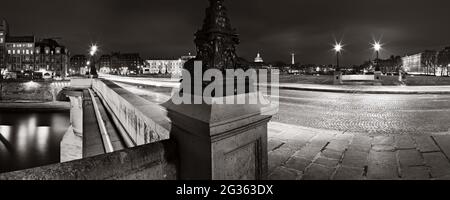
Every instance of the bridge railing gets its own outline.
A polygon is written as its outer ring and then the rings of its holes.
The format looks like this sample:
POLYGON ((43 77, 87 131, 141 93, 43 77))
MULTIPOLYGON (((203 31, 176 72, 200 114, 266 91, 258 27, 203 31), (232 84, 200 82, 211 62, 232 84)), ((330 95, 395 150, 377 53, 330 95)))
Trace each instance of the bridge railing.
POLYGON ((167 140, 155 143, 127 149, 111 153, 69 162, 56 164, 8 173, 0 174, 0 180, 175 180, 177 177, 177 170, 176 145, 172 142, 167 140))
POLYGON ((167 111, 162 107, 156 104, 150 104, 144 99, 118 86, 111 81, 98 79, 92 82, 92 87, 97 94, 105 101, 107 105, 118 120, 123 128, 127 133, 127 135, 136 146, 156 142, 163 140, 169 139, 171 128, 171 122, 167 115, 167 111))
POLYGON ((375 75, 342 75, 342 81, 375 81, 375 75))

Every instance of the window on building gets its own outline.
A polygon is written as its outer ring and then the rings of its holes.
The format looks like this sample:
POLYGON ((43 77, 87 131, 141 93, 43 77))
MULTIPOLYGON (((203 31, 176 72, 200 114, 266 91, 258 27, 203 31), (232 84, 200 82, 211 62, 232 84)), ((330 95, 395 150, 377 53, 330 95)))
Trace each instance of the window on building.
POLYGON ((0 43, 4 43, 4 38, 0 38, 0 43))
POLYGON ((30 53, 28 49, 27 48, 26 53, 28 55, 30 53))
POLYGON ((15 50, 11 51, 14 53, 12 54, 16 54, 16 51, 15 50))
POLYGON ((8 50, 8 54, 11 54, 11 50, 8 50))

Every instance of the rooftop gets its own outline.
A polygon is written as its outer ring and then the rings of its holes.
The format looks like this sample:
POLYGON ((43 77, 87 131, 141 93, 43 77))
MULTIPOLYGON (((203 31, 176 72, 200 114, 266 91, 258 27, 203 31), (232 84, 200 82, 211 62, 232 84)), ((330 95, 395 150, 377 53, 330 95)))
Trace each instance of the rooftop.
POLYGON ((33 36, 13 36, 11 37, 12 36, 6 38, 6 40, 7 43, 34 43, 35 41, 35 37, 33 36))

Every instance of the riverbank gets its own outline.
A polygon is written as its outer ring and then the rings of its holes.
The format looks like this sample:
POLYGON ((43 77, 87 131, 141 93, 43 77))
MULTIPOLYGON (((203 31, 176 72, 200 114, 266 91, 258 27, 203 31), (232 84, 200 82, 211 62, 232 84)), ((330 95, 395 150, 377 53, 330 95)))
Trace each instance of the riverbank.
POLYGON ((41 112, 46 112, 65 111, 70 111, 70 102, 44 102, 22 101, 0 101, 0 112, 3 111, 29 111, 29 110, 41 112))

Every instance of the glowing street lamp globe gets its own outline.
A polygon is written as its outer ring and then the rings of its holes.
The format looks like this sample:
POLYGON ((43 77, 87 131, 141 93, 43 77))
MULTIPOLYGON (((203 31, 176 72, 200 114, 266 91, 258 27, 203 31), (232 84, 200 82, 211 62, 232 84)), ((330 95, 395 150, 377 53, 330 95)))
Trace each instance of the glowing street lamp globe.
POLYGON ((95 55, 98 50, 98 46, 94 44, 94 46, 93 44, 90 48, 90 55, 93 56, 95 55))
POLYGON ((375 42, 373 45, 373 49, 376 51, 380 51, 382 48, 382 46, 379 42, 375 42))
POLYGON ((336 43, 334 47, 334 50, 338 53, 342 51, 343 47, 343 45, 339 43, 336 43))

